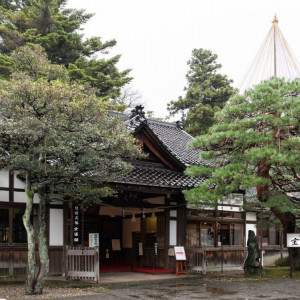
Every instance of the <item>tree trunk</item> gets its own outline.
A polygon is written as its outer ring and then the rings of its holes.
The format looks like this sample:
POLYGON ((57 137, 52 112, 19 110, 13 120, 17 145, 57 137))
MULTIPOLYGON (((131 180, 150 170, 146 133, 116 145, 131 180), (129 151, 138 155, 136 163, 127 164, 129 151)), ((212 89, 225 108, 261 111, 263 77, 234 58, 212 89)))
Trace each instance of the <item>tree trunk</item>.
POLYGON ((34 228, 30 220, 32 214, 33 202, 34 192, 31 188, 31 179, 29 174, 26 174, 26 187, 25 189, 27 198, 26 207, 23 217, 23 223, 27 233, 28 253, 28 264, 27 271, 26 290, 26 294, 30 295, 34 294, 35 274, 36 263, 35 250, 34 228))
MULTIPOLYGON (((281 213, 274 209, 271 209, 274 214, 280 221, 283 227, 283 241, 285 248, 287 245, 287 233, 295 233, 296 225, 296 220, 295 216, 291 213, 287 212, 285 213, 281 213)), ((296 268, 299 268, 300 257, 300 253, 298 249, 289 248, 288 251, 291 259, 289 260, 294 264, 296 268), (293 256, 293 257, 290 256, 294 255, 293 256)))
MULTIPOLYGON (((276 208, 271 208, 271 210, 274 214, 280 221, 283 227, 283 243, 286 248, 287 243, 286 239, 287 235, 287 233, 295 233, 296 223, 295 215, 289 212, 282 213, 275 209, 276 208)), ((259 163, 257 167, 258 167, 257 176, 264 178, 269 178, 269 175, 270 165, 265 162, 267 161, 262 159, 259 163)), ((266 201, 269 193, 269 185, 264 185, 266 186, 257 186, 257 197, 259 201, 264 202, 266 201)), ((294 256, 292 260, 298 264, 300 260, 300 255, 299 251, 294 251, 294 256)), ((292 252, 290 248, 289 251, 289 255, 292 255, 292 252)))
POLYGON ((46 197, 45 193, 41 192, 39 194, 40 201, 39 205, 38 220, 38 226, 39 230, 38 235, 38 242, 40 261, 40 266, 34 290, 35 294, 42 294, 44 285, 45 277, 48 275, 49 271, 49 261, 48 248, 46 236, 46 224, 45 220, 46 204, 46 197))

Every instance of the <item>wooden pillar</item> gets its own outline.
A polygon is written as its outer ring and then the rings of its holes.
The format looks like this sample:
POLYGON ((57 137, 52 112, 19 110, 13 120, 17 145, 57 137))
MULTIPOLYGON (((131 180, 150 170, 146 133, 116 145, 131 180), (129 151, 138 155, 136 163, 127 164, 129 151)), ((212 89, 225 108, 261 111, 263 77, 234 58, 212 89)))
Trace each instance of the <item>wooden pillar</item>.
MULTIPOLYGON (((147 219, 143 218, 141 220, 141 241, 144 249, 145 249, 146 241, 146 220, 147 219)), ((140 260, 139 259, 140 267, 143 267, 144 266, 144 262, 145 252, 143 256, 139 256, 140 260)))
POLYGON ((179 207, 178 211, 177 222, 177 245, 180 246, 185 246, 186 238, 186 205, 183 196, 181 196, 179 201, 178 204, 182 204, 179 207))
MULTIPOLYGON (((165 218, 165 237, 164 242, 165 256, 164 254, 165 268, 168 269, 169 267, 169 256, 168 254, 169 250, 169 246, 170 228, 170 212, 169 210, 165 210, 164 216, 165 218)), ((170 202, 169 203, 169 199, 166 195, 165 197, 165 205, 168 206, 169 206, 170 202)))
MULTIPOLYGON (((9 230, 8 243, 11 245, 13 242, 13 207, 10 206, 9 209, 9 230)), ((11 206, 14 201, 14 175, 13 173, 9 173, 9 202, 11 206)), ((14 252, 15 251, 11 250, 9 252, 9 276, 12 277, 14 276, 14 252)))

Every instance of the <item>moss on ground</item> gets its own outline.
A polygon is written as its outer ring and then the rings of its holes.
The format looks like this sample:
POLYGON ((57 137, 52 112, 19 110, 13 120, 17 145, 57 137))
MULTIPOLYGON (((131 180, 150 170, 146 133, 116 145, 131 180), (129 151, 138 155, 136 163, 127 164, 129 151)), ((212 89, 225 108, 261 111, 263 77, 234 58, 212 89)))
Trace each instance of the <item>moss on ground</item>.
MULTIPOLYGON (((273 268, 264 268, 266 275, 263 276, 264 279, 272 279, 285 278, 289 278, 290 276, 290 267, 277 267, 273 268)), ((293 271, 293 278, 300 278, 300 271, 293 271)), ((259 276, 257 275, 246 275, 246 278, 254 278, 252 279, 259 278, 259 276)))

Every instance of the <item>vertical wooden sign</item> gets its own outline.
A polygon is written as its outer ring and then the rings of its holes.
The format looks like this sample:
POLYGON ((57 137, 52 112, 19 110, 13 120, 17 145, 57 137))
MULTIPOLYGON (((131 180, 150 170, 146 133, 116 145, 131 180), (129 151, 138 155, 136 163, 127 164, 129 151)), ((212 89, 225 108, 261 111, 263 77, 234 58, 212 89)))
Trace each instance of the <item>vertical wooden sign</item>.
POLYGON ((80 238, 80 232, 81 224, 80 209, 78 204, 74 204, 73 207, 73 244, 76 245, 80 244, 81 243, 80 238))

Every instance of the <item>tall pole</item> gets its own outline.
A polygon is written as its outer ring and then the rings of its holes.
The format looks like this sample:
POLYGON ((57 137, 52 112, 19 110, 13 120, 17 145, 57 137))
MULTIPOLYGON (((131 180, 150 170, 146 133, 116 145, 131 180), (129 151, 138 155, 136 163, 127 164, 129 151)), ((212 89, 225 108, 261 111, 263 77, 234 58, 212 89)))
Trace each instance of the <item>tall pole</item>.
POLYGON ((261 206, 260 217, 260 266, 259 264, 260 270, 259 275, 260 281, 262 278, 262 253, 263 255, 262 248, 262 244, 263 228, 263 209, 261 206))
POLYGON ((276 42, 276 28, 278 21, 278 20, 275 14, 273 21, 273 34, 274 50, 274 77, 277 77, 277 59, 276 42))
POLYGON ((224 255, 223 240, 222 235, 223 237, 223 227, 222 229, 223 225, 224 210, 223 205, 224 205, 223 200, 223 196, 222 199, 222 209, 221 226, 220 234, 221 246, 221 276, 224 276, 224 255))

